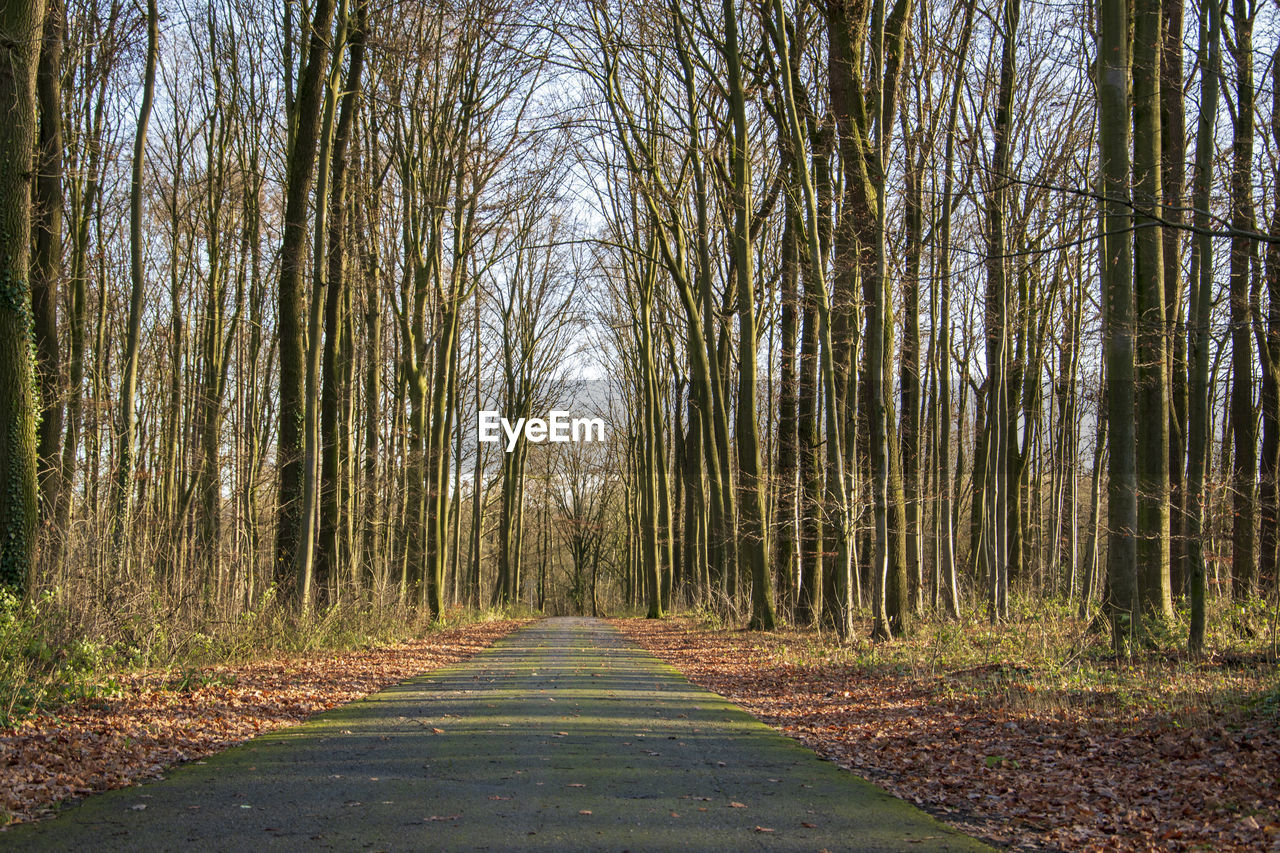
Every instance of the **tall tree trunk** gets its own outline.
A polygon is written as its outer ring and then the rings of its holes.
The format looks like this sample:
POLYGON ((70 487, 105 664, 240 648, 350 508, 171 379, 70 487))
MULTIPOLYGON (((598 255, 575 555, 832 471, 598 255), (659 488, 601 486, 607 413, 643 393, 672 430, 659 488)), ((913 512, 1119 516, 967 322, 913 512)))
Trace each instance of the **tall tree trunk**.
MULTIPOLYGON (((426 589, 428 605, 433 618, 440 619, 444 606, 444 579, 448 542, 447 520, 450 512, 450 499, 448 485, 449 463, 449 439, 453 424, 461 308, 463 301, 464 272, 470 239, 470 217, 464 197, 466 182, 466 160, 456 166, 457 171, 454 177, 454 206, 451 224, 454 237, 453 253, 449 281, 442 290, 443 296, 437 313, 438 325, 435 340, 435 364, 428 429, 427 456, 428 506, 426 589)), ((458 132, 463 141, 470 137, 471 112, 466 108, 458 132)), ((468 91, 469 100, 475 93, 468 91)))
POLYGON ((316 563, 317 608, 322 611, 331 603, 330 593, 336 586, 336 575, 341 562, 342 505, 339 478, 344 458, 339 419, 341 403, 350 389, 341 388, 340 357, 343 332, 347 326, 343 317, 347 291, 346 248, 348 185, 347 151, 359 102, 368 18, 368 0, 357 0, 356 23, 351 33, 348 70, 341 94, 342 104, 332 144, 327 247, 328 248, 321 409, 320 419, 321 451, 319 542, 316 563))
POLYGON ((320 507, 321 445, 320 419, 321 397, 320 372, 324 352, 323 327, 328 292, 329 222, 331 199, 332 160, 342 52, 345 48, 347 28, 347 0, 340 0, 329 71, 324 86, 325 91, 320 129, 315 200, 315 218, 312 248, 312 288, 307 331, 308 350, 305 366, 304 393, 304 460, 300 539, 296 572, 302 580, 302 605, 304 610, 329 604, 331 583, 330 564, 318 569, 315 562, 320 507))
POLYGON ((1252 594, 1257 571, 1255 528, 1256 503, 1254 493, 1257 465, 1250 299, 1252 263, 1255 246, 1254 240, 1243 234, 1254 229, 1253 203, 1254 97, 1252 30, 1255 10, 1249 0, 1233 0, 1234 42, 1232 46, 1236 79, 1230 191, 1232 228, 1237 232, 1231 237, 1229 272, 1229 295, 1232 353, 1230 426, 1232 435, 1231 482, 1233 497, 1232 556, 1231 591, 1235 601, 1244 601, 1252 594))
POLYGON ((309 198, 315 171, 335 0, 317 0, 313 11, 306 59, 300 70, 297 94, 290 93, 290 145, 286 162, 285 195, 277 309, 279 359, 279 427, 276 452, 278 473, 276 548, 273 574, 280 600, 288 606, 302 606, 306 575, 304 491, 305 363, 306 345, 317 346, 319 342, 305 340, 303 317, 303 279, 309 198))
MULTIPOLYGON (((822 387, 826 432, 825 527, 813 531, 817 553, 830 553, 831 559, 814 562, 822 619, 844 633, 852 630, 847 586, 854 552, 853 506, 857 492, 849 477, 858 468, 859 456, 870 453, 863 445, 869 432, 854 440, 859 420, 871 405, 859 406, 858 393, 869 393, 870 383, 858 387, 855 351, 858 333, 857 294, 860 273, 868 247, 861 245, 869 231, 867 223, 875 197, 863 137, 866 120, 859 95, 864 85, 861 76, 862 57, 866 51, 865 4, 840 2, 827 4, 829 98, 838 139, 838 156, 845 178, 833 240, 831 283, 828 308, 819 300, 814 302, 820 323, 815 344, 822 351, 822 387)), ((806 296, 817 273, 806 275, 806 296)), ((879 581, 872 566, 873 586, 879 581)), ((873 592, 873 604, 883 600, 873 592)))
MULTIPOLYGON (((864 258, 864 291, 869 295, 865 337, 867 349, 868 424, 874 530, 872 574, 874 619, 873 638, 891 639, 893 632, 888 593, 892 544, 890 540, 890 470, 887 374, 891 357, 886 330, 892 310, 889 300, 883 232, 885 197, 882 172, 883 159, 867 156, 878 170, 872 180, 875 188, 866 200, 863 232, 871 231, 869 258, 864 258)), ((872 11, 872 47, 873 121, 877 126, 880 144, 884 139, 885 94, 882 74, 885 48, 884 0, 877 0, 872 11)), ((884 146, 876 143, 876 154, 884 154, 884 146)))
MULTIPOLYGON (((477 608, 481 606, 482 598, 481 582, 483 507, 481 495, 484 475, 484 446, 477 437, 472 478, 472 507, 469 578, 469 599, 477 608)), ((481 386, 482 365, 480 328, 481 302, 478 288, 475 295, 473 337, 473 344, 476 354, 476 362, 474 380, 474 400, 476 411, 480 411, 482 405, 481 386)))
POLYGON ((1209 446, 1209 328, 1213 283, 1213 242, 1208 230, 1215 148, 1215 127, 1218 107, 1221 63, 1221 4, 1216 0, 1202 0, 1200 12, 1200 109, 1198 121, 1192 203, 1194 224, 1200 229, 1192 244, 1188 334, 1189 377, 1188 404, 1188 455, 1185 571, 1191 608, 1188 647, 1192 653, 1201 652, 1204 643, 1206 598, 1204 546, 1205 475, 1209 446))
POLYGON ((65 10, 62 0, 49 0, 46 5, 36 85, 39 114, 39 134, 32 208, 32 226, 35 236, 31 267, 31 295, 41 413, 39 429, 38 461, 41 519, 51 519, 62 486, 59 453, 62 439, 63 419, 62 387, 57 316, 58 292, 62 279, 63 173, 63 148, 61 87, 63 33, 65 26, 65 10))
MULTIPOLYGON (((1273 240, 1266 246, 1265 275, 1268 297, 1265 340, 1261 355, 1263 364, 1261 485, 1260 494, 1259 579, 1264 590, 1277 589, 1277 549, 1280 545, 1280 428, 1280 205, 1273 204, 1269 233, 1273 240)), ((1272 96, 1271 129, 1274 147, 1280 148, 1280 44, 1272 53, 1272 96)), ((1274 161, 1272 187, 1280 186, 1280 161, 1274 161)))
POLYGON ((1158 225, 1163 200, 1160 114, 1162 27, 1161 0, 1135 0, 1132 72, 1133 106, 1134 287, 1137 316, 1136 354, 1136 404, 1143 417, 1136 419, 1136 471, 1138 495, 1137 557, 1139 569, 1139 600, 1143 613, 1160 619, 1171 618, 1169 554, 1169 386, 1165 287, 1164 232, 1158 225))
POLYGON ((924 607, 921 576, 923 535, 920 472, 921 429, 920 333, 919 325, 920 269, 924 235, 923 178, 923 153, 918 160, 915 150, 919 142, 908 136, 906 143, 905 203, 906 257, 906 273, 903 280, 903 339, 899 364, 900 414, 899 442, 904 496, 904 524, 908 605, 916 616, 924 607))
MULTIPOLYGON (((181 194, 188 142, 184 126, 179 122, 172 131, 171 184, 166 199, 168 226, 172 235, 169 250, 169 369, 167 401, 164 415, 161 490, 162 509, 167 517, 166 532, 171 545, 162 556, 158 574, 164 582, 173 582, 179 573, 181 550, 179 546, 183 521, 178 510, 181 492, 185 486, 179 481, 183 473, 178 461, 182 415, 183 368, 182 361, 186 338, 184 331, 187 319, 183 304, 183 287, 187 276, 179 259, 184 247, 182 242, 184 210, 181 194)), ((188 243, 187 254, 194 255, 188 243)))
POLYGON ((26 590, 34 564, 35 533, 38 513, 36 424, 37 406, 31 334, 32 296, 28 282, 31 228, 31 162, 37 138, 36 73, 45 3, 41 0, 19 0, 5 4, 0 14, 0 108, 6 117, 0 124, 0 436, 0 512, 0 586, 9 586, 21 594, 26 590))
MULTIPOLYGON (((377 594, 385 584, 391 555, 383 552, 384 544, 378 532, 388 521, 391 505, 384 497, 379 471, 379 428, 382 416, 381 409, 383 354, 382 311, 377 253, 371 246, 369 211, 373 206, 356 194, 354 206, 357 242, 365 290, 364 315, 365 353, 363 389, 364 409, 362 461, 363 470, 360 560, 361 585, 366 601, 378 602, 377 594)), ((372 150, 362 157, 366 163, 371 161, 373 154, 372 150)))
POLYGON ((1127 650, 1136 610, 1136 506, 1133 279, 1130 231, 1133 216, 1129 205, 1128 92, 1129 17, 1127 0, 1102 0, 1100 7, 1100 44, 1097 82, 1104 205, 1102 223, 1100 264, 1103 274, 1105 299, 1104 356, 1108 380, 1109 460, 1108 505, 1109 509, 1108 578, 1110 587, 1113 646, 1118 654, 1127 650))
POLYGON ((1163 216, 1170 226, 1163 229, 1164 245, 1165 328, 1173 336, 1166 346, 1169 356, 1170 408, 1168 464, 1170 521, 1169 554, 1171 599, 1181 599, 1186 592, 1182 556, 1186 548, 1184 475, 1186 468, 1187 395, 1187 361, 1183 290, 1182 258, 1186 157, 1183 52, 1183 34, 1184 0, 1162 0, 1163 34, 1160 83, 1163 216))
POLYGON ((987 600, 989 617, 992 622, 1008 617, 1009 489, 1017 487, 1017 477, 1011 477, 1010 451, 1016 444, 1012 401, 1015 385, 1010 380, 1010 346, 1007 244, 1005 227, 1012 113, 1016 68, 1016 38, 1020 9, 1020 0, 1006 0, 1004 11, 1005 20, 999 93, 993 130, 992 185, 987 200, 987 284, 985 310, 988 383, 986 423, 987 435, 983 493, 985 526, 983 537, 987 575, 987 600))
POLYGON ((960 94, 964 79, 964 63, 968 55, 976 0, 967 0, 961 32, 947 116, 942 199, 937 247, 939 303, 936 307, 934 324, 938 365, 937 393, 939 404, 936 423, 937 516, 939 529, 939 551, 934 558, 940 563, 938 572, 946 594, 948 611, 953 618, 959 618, 959 600, 955 549, 956 533, 952 517, 953 492, 951 474, 951 427, 953 418, 951 406, 951 287, 951 235, 953 207, 955 146, 960 94))
POLYGON ((724 46, 728 77, 729 109, 732 126, 731 168, 733 221, 731 236, 739 324, 738 359, 739 378, 736 423, 736 442, 740 479, 742 535, 739 551, 741 571, 750 573, 752 594, 751 627, 771 631, 775 625, 772 585, 768 564, 770 552, 767 527, 764 517, 756 399, 756 335, 757 329, 752 265, 750 148, 738 37, 736 0, 723 0, 725 33, 724 46))

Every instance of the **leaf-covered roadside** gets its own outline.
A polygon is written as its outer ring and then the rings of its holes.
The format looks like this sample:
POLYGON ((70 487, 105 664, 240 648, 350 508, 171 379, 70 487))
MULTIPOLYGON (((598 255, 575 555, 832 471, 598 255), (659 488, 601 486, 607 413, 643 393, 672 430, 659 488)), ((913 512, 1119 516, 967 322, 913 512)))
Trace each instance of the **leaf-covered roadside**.
POLYGON ((632 619, 614 623, 647 650, 671 663, 695 683, 718 692, 823 755, 973 835, 1019 849, 1120 850, 1280 850, 1280 724, 1274 707, 1259 706, 1207 725, 1192 725, 1165 710, 1127 708, 1113 713, 1044 703, 1015 703, 949 687, 945 676, 930 678, 804 658, 813 636, 795 632, 763 635, 698 629, 690 620, 666 622, 632 619))
POLYGON ((301 722, 311 715, 360 698, 417 674, 468 658, 524 623, 519 620, 480 622, 439 631, 412 642, 352 652, 283 657, 240 665, 210 667, 184 673, 154 671, 121 676, 118 696, 80 701, 52 716, 33 717, 14 729, 0 730, 0 824, 27 821, 50 814, 51 807, 68 798, 124 786, 155 777, 174 764, 201 758, 265 732, 301 722))

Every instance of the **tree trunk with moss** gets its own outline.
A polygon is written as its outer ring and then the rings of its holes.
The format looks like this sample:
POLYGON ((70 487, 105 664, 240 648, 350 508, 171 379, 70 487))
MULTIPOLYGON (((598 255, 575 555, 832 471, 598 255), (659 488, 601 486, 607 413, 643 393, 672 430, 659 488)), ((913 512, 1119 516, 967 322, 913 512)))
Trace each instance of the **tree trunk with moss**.
POLYGON ((7 119, 0 123, 0 586, 9 586, 21 594, 27 587, 33 565, 37 512, 36 392, 33 360, 31 291, 28 281, 31 229, 31 161, 37 134, 35 82, 44 6, 43 0, 19 0, 5 4, 0 14, 0 107, 7 119))

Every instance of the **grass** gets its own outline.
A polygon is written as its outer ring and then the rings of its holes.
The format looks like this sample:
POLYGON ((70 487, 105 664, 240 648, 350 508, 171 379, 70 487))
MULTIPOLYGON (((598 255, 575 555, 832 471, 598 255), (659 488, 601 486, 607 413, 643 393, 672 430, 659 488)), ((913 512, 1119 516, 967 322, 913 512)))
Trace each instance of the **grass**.
POLYGON ((509 616, 496 610, 450 609, 434 622, 419 609, 400 606, 338 605, 321 614, 297 614, 275 605, 269 595, 254 609, 231 619, 192 613, 177 614, 146 601, 137 601, 121 611, 105 615, 100 608, 73 607, 54 589, 23 600, 0 586, 0 730, 13 728, 34 713, 53 711, 77 700, 118 695, 120 674, 143 669, 169 671, 165 684, 171 689, 185 691, 199 687, 212 677, 202 670, 213 665, 243 663, 279 655, 343 651, 389 645, 421 637, 431 632, 509 616))
MULTIPOLYGON (((870 641, 871 619, 859 618, 852 641, 843 642, 832 632, 786 627, 755 639, 756 648, 776 664, 805 668, 835 665, 868 674, 911 679, 942 695, 1035 712, 1086 712, 1124 722, 1126 718, 1154 713, 1169 717, 1176 724, 1189 726, 1224 720, 1262 708, 1280 714, 1280 674, 1276 659, 1275 607, 1255 604, 1247 614, 1224 598, 1212 603, 1206 654, 1194 657, 1185 651, 1187 613, 1179 613, 1169 622, 1152 626, 1148 643, 1131 657, 1117 660, 1109 646, 1109 636, 1095 629, 1090 620, 1078 618, 1066 603, 1018 601, 1012 620, 992 626, 981 613, 969 612, 959 621, 918 620, 910 637, 885 644, 870 641), (1240 624, 1254 626, 1246 633, 1237 629, 1240 624)), ((705 630, 723 630, 721 619, 700 612, 693 617, 705 630)))

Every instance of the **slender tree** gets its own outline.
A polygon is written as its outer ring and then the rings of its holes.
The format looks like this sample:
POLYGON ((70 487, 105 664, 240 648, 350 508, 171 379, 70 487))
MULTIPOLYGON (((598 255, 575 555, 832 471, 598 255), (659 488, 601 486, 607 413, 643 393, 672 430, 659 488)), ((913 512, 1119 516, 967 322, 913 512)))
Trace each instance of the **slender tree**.
POLYGON ((1231 325, 1231 380, 1230 399, 1232 522, 1231 590, 1234 600, 1245 601, 1254 589, 1257 571, 1255 484, 1257 465, 1251 308, 1250 294, 1256 242, 1247 234, 1254 229, 1255 218, 1252 198, 1255 114, 1254 109, 1253 26, 1257 6, 1250 0, 1232 0, 1231 15, 1234 37, 1230 42, 1235 74, 1230 195, 1232 235, 1229 258, 1229 313, 1231 325))
POLYGON ((61 0, 46 2, 36 86, 39 111, 39 138, 32 206, 34 241, 32 256, 31 287, 41 408, 38 455, 42 518, 51 518, 61 486, 60 456, 63 421, 63 406, 57 311, 62 274, 63 230, 63 151, 61 86, 63 33, 65 26, 65 10, 61 0))
MULTIPOLYGON (((1277 550, 1280 546, 1280 205, 1273 204, 1269 233, 1272 240, 1266 247, 1265 276, 1268 301, 1265 333, 1259 341, 1260 360, 1262 364, 1262 444, 1260 466, 1260 482, 1259 579, 1263 590, 1275 588, 1280 578, 1277 574, 1277 550)), ((1280 84, 1280 43, 1271 57, 1272 81, 1271 134, 1274 150, 1280 150, 1280 84)), ((1273 167, 1272 186, 1280 186, 1280 159, 1273 167)))
POLYGON ((130 197, 130 291, 117 443, 118 460, 113 491, 111 516, 113 549, 121 556, 127 570, 129 550, 121 546, 131 523, 136 459, 136 426, 137 380, 142 316, 145 306, 146 286, 143 237, 143 183, 146 158, 147 131, 154 100, 159 31, 158 12, 155 0, 147 0, 147 47, 142 100, 135 129, 130 197))
POLYGON ((1209 368, 1210 317, 1213 283, 1213 241, 1208 229, 1208 224, 1221 68, 1221 5, 1218 0, 1202 0, 1200 8, 1200 99, 1192 192, 1193 221, 1199 230, 1192 245, 1188 332, 1189 377, 1188 402, 1187 540, 1185 571, 1191 608, 1188 647, 1194 654, 1203 651, 1206 613, 1206 578, 1204 548, 1205 480, 1209 450, 1210 373, 1209 368))
POLYGON ((1160 59, 1160 95, 1162 219, 1171 224, 1163 229, 1165 326, 1170 335, 1168 347, 1170 411, 1167 462, 1169 485, 1169 555, 1171 600, 1185 596, 1186 581, 1182 566, 1186 540, 1185 521, 1186 500, 1184 486, 1187 422, 1187 363, 1183 263, 1184 225, 1185 221, 1186 143, 1183 54, 1184 48, 1184 0, 1161 0, 1163 32, 1160 59))
POLYGON ((341 106, 330 154, 331 191, 329 195, 325 311, 322 392, 320 421, 321 437, 320 517, 316 569, 317 608, 324 609, 330 602, 342 559, 341 532, 343 524, 340 466, 350 461, 350 449, 339 434, 341 400, 353 390, 345 386, 340 369, 340 354, 343 344, 345 304, 348 298, 347 237, 349 188, 348 183, 348 150, 360 100, 369 15, 367 0, 357 0, 354 23, 349 38, 349 62, 340 95, 341 106))
POLYGON ((1010 266, 1006 228, 1008 209, 1012 111, 1015 84, 1017 33, 1020 11, 1020 0, 1008 0, 1004 5, 1004 32, 998 100, 993 128, 992 184, 987 199, 986 363, 988 388, 986 421, 987 435, 983 491, 985 527, 983 537, 987 578, 987 608, 992 623, 1008 617, 1010 491, 1018 485, 1008 474, 1013 466, 1009 452, 1016 447, 1013 400, 1017 384, 1011 380, 1010 301, 1008 275, 1010 266))

